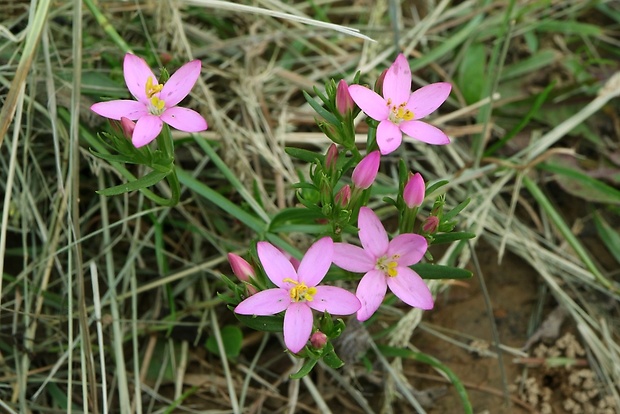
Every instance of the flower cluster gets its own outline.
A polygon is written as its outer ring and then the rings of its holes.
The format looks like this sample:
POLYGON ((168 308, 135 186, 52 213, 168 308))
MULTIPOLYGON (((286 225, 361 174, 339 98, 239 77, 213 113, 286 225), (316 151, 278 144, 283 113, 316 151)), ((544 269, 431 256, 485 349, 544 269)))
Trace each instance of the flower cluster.
MULTIPOLYGON (((270 240, 277 240, 284 229, 302 229, 318 238, 300 261, 267 241, 257 241, 252 264, 236 254, 227 254, 238 283, 224 277, 234 295, 224 298, 240 320, 258 329, 282 331, 287 348, 293 353, 310 359, 300 373, 307 373, 321 357, 334 369, 342 365, 330 341, 338 337, 344 328, 344 322, 331 316, 355 315, 359 321, 366 321, 378 311, 389 290, 406 305, 426 310, 434 307, 433 295, 423 279, 423 258, 432 259, 427 247, 435 242, 459 240, 473 235, 452 232, 456 224, 454 217, 467 203, 462 203, 450 212, 444 213, 444 196, 438 196, 425 218, 420 216, 429 189, 420 172, 413 173, 402 159, 399 165, 399 190, 396 198, 383 198, 398 212, 398 230, 391 238, 378 215, 368 205, 381 164, 381 157, 399 149, 404 135, 424 143, 442 145, 451 142, 444 132, 422 120, 447 100, 452 86, 444 82, 429 84, 411 93, 412 75, 405 55, 399 54, 393 63, 370 88, 359 83, 359 74, 350 86, 344 80, 328 83, 324 94, 316 90, 320 103, 306 94, 306 99, 319 116, 317 125, 333 142, 324 155, 288 148, 288 153, 310 164, 309 180, 296 186, 299 206, 285 209, 274 216, 269 224, 270 240), (355 141, 355 118, 364 111, 369 129, 365 155, 361 154, 355 141), (326 279, 330 282, 341 279, 338 286, 322 283, 326 279), (322 313, 316 319, 312 310, 322 313), (360 281, 352 294, 355 280, 360 281)), ((101 134, 118 154, 90 151, 106 160, 146 165, 152 171, 138 179, 128 174, 129 183, 99 191, 106 196, 140 189, 151 200, 171 207, 179 201, 180 189, 174 162, 174 145, 167 125, 185 132, 199 132, 207 129, 207 122, 197 111, 178 106, 200 77, 201 63, 197 59, 184 64, 170 77, 164 69, 159 80, 143 59, 132 54, 125 54, 123 65, 125 83, 134 100, 122 99, 95 103, 91 108, 95 113, 113 120, 119 134, 101 134), (146 188, 166 178, 173 196, 166 200, 146 188), (157 149, 153 152, 147 145, 157 139, 157 149)), ((446 182, 432 184, 433 192, 446 182)), ((442 278, 435 270, 441 267, 434 265, 434 278, 442 278)))
POLYGON ((318 125, 334 142, 328 149, 322 162, 311 168, 311 180, 316 191, 308 190, 306 184, 298 195, 306 211, 314 211, 325 217, 322 222, 331 223, 331 237, 323 237, 310 247, 297 270, 283 252, 267 242, 257 243, 257 257, 269 281, 261 291, 255 270, 239 256, 228 257, 237 277, 253 288, 233 309, 237 315, 271 316, 284 312, 283 324, 284 342, 291 352, 298 353, 310 342, 310 349, 323 346, 333 337, 320 330, 321 323, 315 325, 311 310, 337 315, 356 314, 358 321, 366 321, 378 310, 389 290, 405 304, 425 310, 433 309, 434 303, 432 293, 422 278, 412 267, 423 259, 438 227, 431 228, 435 218, 439 222, 439 210, 420 224, 418 233, 413 232, 418 210, 424 202, 426 185, 420 173, 404 173, 399 199, 392 202, 400 211, 400 234, 391 239, 377 214, 365 205, 380 168, 381 156, 395 151, 401 145, 403 133, 422 142, 440 145, 449 143, 449 139, 443 132, 421 120, 440 106, 448 97, 452 85, 443 82, 428 85, 411 93, 411 73, 406 59, 401 53, 377 83, 378 92, 358 84, 348 85, 344 80, 327 85, 327 96, 320 95, 324 108, 309 102, 325 120, 318 125), (366 156, 359 154, 351 137, 353 120, 362 110, 370 119, 369 126, 376 129, 375 151, 370 140, 366 156), (360 279, 354 294, 342 288, 320 284, 331 267, 333 273, 346 271, 355 274, 360 279), (341 241, 343 231, 356 228, 360 245, 341 241), (352 167, 351 182, 340 185, 340 181, 346 179, 344 172, 352 167), (252 270, 236 271, 247 266, 252 270))

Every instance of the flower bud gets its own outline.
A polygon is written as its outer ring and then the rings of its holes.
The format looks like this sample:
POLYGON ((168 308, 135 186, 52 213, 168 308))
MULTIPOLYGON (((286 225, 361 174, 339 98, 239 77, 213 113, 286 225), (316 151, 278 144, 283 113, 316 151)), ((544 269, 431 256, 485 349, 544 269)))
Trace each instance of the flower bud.
POLYGON ((342 208, 346 208, 351 198, 351 189, 349 185, 348 184, 344 186, 336 193, 336 194, 334 198, 335 203, 341 207, 342 208))
POLYGON ((319 349, 323 348, 326 344, 328 339, 325 333, 321 332, 322 331, 318 331, 314 333, 313 333, 310 338, 310 342, 313 348, 318 349, 319 349))
POLYGON ((255 272, 253 268, 246 260, 241 257, 237 255, 232 253, 228 253, 228 259, 231 266, 233 272, 237 277, 241 281, 245 282, 249 282, 250 277, 255 278, 255 272))
POLYGON ((339 112, 344 116, 345 116, 353 111, 355 104, 349 92, 347 84, 345 80, 340 80, 337 87, 336 96, 336 106, 339 112))
POLYGON ((403 198, 408 208, 412 208, 419 207, 422 203, 424 199, 425 195, 425 184, 423 179, 420 173, 410 174, 409 175, 409 179, 405 186, 403 190, 403 198))
POLYGON ((127 139, 131 139, 135 128, 135 123, 129 119, 125 117, 121 117, 120 121, 121 127, 123 134, 127 139))
POLYGON ((339 155, 337 146, 335 144, 331 144, 328 149, 325 158, 325 166, 327 170, 335 170, 337 161, 339 155))
POLYGON ((358 164, 355 168, 352 174, 352 179, 353 183, 357 188, 366 189, 370 187, 374 181, 378 172, 380 161, 380 153, 378 150, 366 155, 358 164))
POLYGON ((422 226, 422 228, 423 232, 429 234, 433 234, 437 232, 439 225, 439 218, 436 216, 429 216, 424 222, 422 226))
POLYGON ((377 93, 382 96, 383 96, 383 85, 385 77, 387 73, 388 69, 385 69, 381 74, 375 83, 374 90, 377 93))

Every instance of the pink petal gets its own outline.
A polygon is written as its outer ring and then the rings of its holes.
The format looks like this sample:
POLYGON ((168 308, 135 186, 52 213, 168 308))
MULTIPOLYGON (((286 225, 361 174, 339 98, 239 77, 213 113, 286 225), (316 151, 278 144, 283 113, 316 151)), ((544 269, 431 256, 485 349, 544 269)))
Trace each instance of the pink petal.
POLYGON ((383 95, 386 101, 391 99, 393 105, 397 106, 407 102, 411 92, 411 80, 412 80, 410 68, 407 60, 403 54, 399 54, 394 62, 390 67, 386 73, 383 85, 383 95))
POLYGON ((167 108, 160 116, 162 120, 172 127, 181 131, 190 132, 197 132, 207 130, 207 123, 201 115, 195 111, 190 109, 176 106, 178 107, 167 108))
POLYGON ((235 313, 246 315, 256 315, 261 316, 274 315, 287 309, 291 301, 290 295, 286 289, 275 288, 258 292, 242 301, 234 310, 235 313))
POLYGON ((295 302, 290 304, 285 314, 283 327, 284 341, 288 349, 294 353, 298 353, 306 344, 312 332, 313 318, 312 312, 307 303, 301 302, 295 302))
POLYGON ((385 120, 380 122, 377 129, 376 138, 381 154, 385 155, 390 153, 397 149, 400 145, 402 141, 402 133, 400 128, 389 120, 385 120))
POLYGON ((311 308, 321 312, 327 311, 333 315, 349 315, 358 311, 361 306, 359 299, 352 293, 342 288, 331 286, 316 286, 317 292, 314 296, 314 300, 310 302, 306 302, 311 308))
POLYGON ((136 120, 141 117, 149 114, 147 107, 143 103, 132 100, 111 100, 113 101, 101 102, 92 105, 90 109, 99 115, 112 119, 119 120, 123 117, 125 117, 131 120, 136 120))
POLYGON ((397 276, 393 277, 387 277, 387 283, 393 293, 405 303, 413 307, 417 307, 426 310, 432 309, 434 305, 432 294, 425 283, 418 274, 409 268, 397 266, 397 276))
POLYGON ((369 207, 361 207, 359 213, 358 219, 359 237, 363 247, 369 255, 372 255, 375 259, 383 256, 386 254, 388 247, 388 236, 382 223, 375 213, 369 207))
POLYGON ((150 115, 140 117, 136 123, 132 137, 132 142, 136 148, 139 148, 150 143, 158 136, 162 129, 163 125, 162 120, 158 116, 150 115))
POLYGON ((440 82, 427 85, 413 92, 408 98, 406 108, 412 111, 416 120, 423 118, 433 112, 446 101, 451 91, 451 84, 446 82, 440 82))
POLYGON ((357 314, 357 319, 360 321, 364 321, 370 318, 380 306, 385 296, 387 289, 386 277, 382 271, 378 270, 372 270, 365 275, 360 281, 356 293, 357 298, 360 300, 361 306, 357 314))
POLYGON ((324 277, 332 264, 333 252, 333 240, 329 237, 323 237, 311 246, 306 253, 299 266, 297 273, 299 282, 303 282, 309 287, 318 285, 324 277))
POLYGON ((428 245, 427 241, 424 237, 417 234, 402 234, 395 237, 389 244, 387 254, 388 258, 398 254, 399 258, 396 260, 400 266, 409 266, 419 262, 427 251, 428 245))
POLYGON ((421 121, 414 121, 405 121, 400 124, 400 129, 408 136, 415 139, 429 144, 440 145, 450 144, 450 140, 444 132, 437 128, 431 125, 421 121))
POLYGON ((123 67, 125 82, 132 95, 139 101, 148 104, 148 99, 146 95, 146 83, 149 77, 151 77, 154 84, 157 84, 157 79, 144 59, 129 53, 125 55, 123 67))
POLYGON ((189 94, 200 75, 201 69, 201 64, 200 60, 194 60, 185 64, 174 73, 165 84, 159 96, 159 98, 163 100, 168 108, 175 106, 189 94))
POLYGON ((376 120, 381 121, 387 119, 390 111, 390 109, 383 98, 375 92, 361 85, 351 85, 349 88, 349 92, 353 100, 368 116, 376 120))
POLYGON ((334 254, 333 261, 336 266, 348 271, 360 273, 364 273, 373 269, 376 264, 376 258, 370 256, 370 254, 360 247, 351 244, 341 243, 334 243, 334 254))
POLYGON ((257 251, 259 258, 268 277, 277 286, 289 290, 295 285, 289 282, 283 282, 283 280, 288 278, 295 281, 298 281, 298 277, 291 263, 282 253, 282 252, 268 242, 259 242, 257 245, 257 251))

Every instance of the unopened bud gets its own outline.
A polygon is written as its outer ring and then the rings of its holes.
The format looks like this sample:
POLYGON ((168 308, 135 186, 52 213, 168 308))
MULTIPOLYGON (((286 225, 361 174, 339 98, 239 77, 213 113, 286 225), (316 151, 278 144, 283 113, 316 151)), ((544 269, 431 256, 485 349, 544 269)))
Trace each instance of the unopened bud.
POLYGON ((380 153, 378 150, 372 152, 364 157, 355 168, 352 174, 352 180, 355 187, 362 189, 366 189, 370 187, 374 181, 377 175, 380 163, 380 153))
POLYGON ((422 228, 423 232, 429 234, 433 234, 437 232, 439 225, 439 218, 436 216, 429 216, 424 222, 422 226, 422 228))
POLYGON ((131 139, 135 128, 135 123, 129 119, 125 117, 121 117, 120 121, 121 127, 123 134, 127 139, 131 139))
POLYGON ((327 170, 331 170, 333 169, 335 170, 338 157, 339 154, 337 146, 335 144, 331 144, 328 149, 325 158, 325 166, 327 170))
POLYGON ((323 348, 326 344, 328 339, 325 333, 321 332, 322 331, 318 331, 314 333, 313 333, 310 338, 310 342, 313 348, 318 349, 319 349, 323 348))
POLYGON ((410 174, 408 182, 406 184, 403 190, 403 198, 408 208, 419 207, 422 203, 424 199, 425 195, 425 186, 424 181, 420 173, 410 174))
POLYGON ((336 96, 336 106, 339 112, 344 116, 353 111, 355 104, 349 92, 347 84, 345 80, 340 80, 337 87, 336 96))
POLYGON ((233 272, 237 277, 240 281, 249 282, 251 276, 253 279, 255 276, 255 272, 253 268, 246 260, 241 257, 237 255, 232 253, 228 253, 228 259, 231 266, 233 272))
POLYGON ((383 85, 385 77, 387 73, 388 69, 385 69, 381 74, 375 83, 374 90, 377 93, 382 96, 383 96, 383 85))
POLYGON ((341 207, 342 208, 346 208, 347 204, 348 205, 351 198, 351 189, 349 185, 348 184, 344 186, 336 193, 336 194, 334 198, 335 203, 341 207))

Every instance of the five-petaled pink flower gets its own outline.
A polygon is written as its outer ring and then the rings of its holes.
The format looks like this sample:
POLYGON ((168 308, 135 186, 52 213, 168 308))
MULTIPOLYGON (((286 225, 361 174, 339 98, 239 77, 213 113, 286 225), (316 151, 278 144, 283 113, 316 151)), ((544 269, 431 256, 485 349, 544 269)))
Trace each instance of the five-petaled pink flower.
POLYGON ((123 117, 133 120, 137 120, 132 136, 132 142, 137 147, 141 147, 153 141, 161 132, 164 122, 179 130, 187 132, 199 132, 207 129, 207 123, 203 117, 194 110, 175 106, 188 95, 200 75, 201 65, 199 60, 190 61, 177 70, 165 84, 160 84, 146 62, 141 58, 129 53, 124 57, 124 76, 127 87, 136 100, 115 100, 97 103, 91 106, 91 110, 100 115, 112 119, 119 120, 123 117))
POLYGON ((361 307, 357 314, 357 320, 366 321, 379 307, 385 296, 388 285, 392 292, 404 302, 411 306, 427 310, 432 309, 434 304, 430 290, 418 274, 408 267, 420 261, 427 249, 428 245, 425 238, 416 234, 402 234, 389 241, 387 233, 377 215, 369 207, 361 207, 358 218, 359 236, 363 248, 344 243, 334 243, 334 263, 341 268, 353 272, 365 273, 358 286, 356 294, 361 303, 361 307))
POLYGON ((387 71, 382 87, 383 97, 367 87, 356 85, 349 86, 349 93, 356 104, 369 116, 379 122, 376 134, 376 140, 382 154, 389 154, 400 146, 403 133, 413 138, 430 144, 441 145, 448 144, 450 141, 446 134, 437 128, 420 120, 436 110, 449 96, 451 89, 451 84, 444 82, 429 84, 411 93, 411 85, 412 79, 409 65, 403 54, 399 54, 395 61, 387 71))
POLYGON ((325 276, 332 262, 334 251, 334 244, 331 238, 324 237, 312 245, 302 260, 297 271, 283 253, 268 242, 258 242, 257 247, 257 252, 266 274, 277 287, 259 292, 241 302, 234 310, 237 314, 262 316, 273 315, 285 310, 283 330, 285 343, 290 352, 297 353, 305 346, 312 333, 313 321, 312 309, 322 312, 326 311, 335 315, 347 315, 355 313, 360 307, 360 302, 356 296, 342 288, 330 286, 317 286, 325 276))

